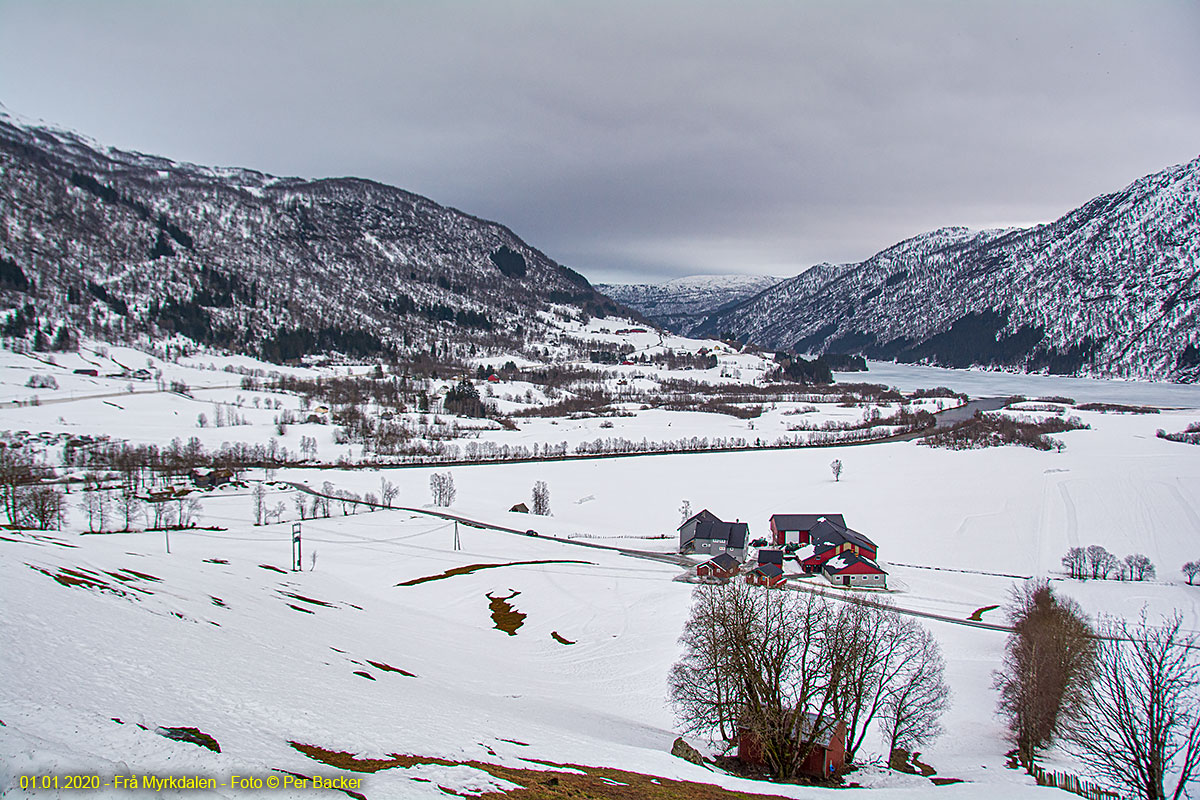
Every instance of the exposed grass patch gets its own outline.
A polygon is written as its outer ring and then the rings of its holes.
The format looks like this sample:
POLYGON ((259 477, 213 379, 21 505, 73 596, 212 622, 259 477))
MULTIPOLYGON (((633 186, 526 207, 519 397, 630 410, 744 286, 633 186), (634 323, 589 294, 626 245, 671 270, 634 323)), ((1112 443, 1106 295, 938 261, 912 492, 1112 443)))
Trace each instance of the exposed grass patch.
POLYGON ((398 587, 419 585, 428 582, 471 573, 481 570, 503 567, 513 566, 547 564, 575 564, 594 565, 594 562, 575 560, 533 560, 502 563, 486 564, 476 564, 453 568, 437 575, 427 576, 396 584, 398 587))
POLYGON ((210 596, 210 599, 213 605, 220 607, 227 607, 226 603, 220 598, 215 596, 210 596))
MULTIPOLYGON (((272 768, 272 772, 277 772, 301 779, 310 781, 313 780, 312 776, 307 775, 277 768, 272 768)), ((339 791, 356 800, 367 800, 366 796, 358 792, 348 789, 333 787, 335 791, 339 791)))
POLYGON ((215 738, 193 727, 158 727, 155 732, 169 739, 191 743, 208 749, 216 753, 221 753, 221 747, 215 738))
POLYGON ((507 602, 520 594, 518 591, 514 591, 506 597, 494 597, 489 593, 485 595, 490 601, 489 605, 495 628, 503 631, 511 636, 515 636, 517 631, 522 625, 527 615, 517 611, 507 602))
POLYGON ((397 673, 407 677, 417 677, 416 675, 403 669, 397 668, 383 662, 377 662, 366 658, 366 662, 377 669, 384 671, 397 673))
POLYGON ((322 601, 293 593, 277 590, 281 594, 296 600, 318 606, 329 608, 336 608, 335 605, 322 601))
POLYGON ((228 560, 216 558, 211 558, 202 560, 206 563, 219 564, 226 565, 229 563, 228 560))
POLYGON ((576 643, 575 641, 568 640, 563 637, 556 631, 552 631, 551 636, 554 640, 564 645, 572 645, 576 643))
MULTIPOLYGON (((54 572, 48 569, 27 564, 32 569, 54 580, 61 585, 67 587, 91 589, 110 593, 118 596, 127 597, 132 596, 120 588, 112 585, 101 578, 97 574, 82 568, 73 569, 64 567, 59 568, 58 572, 54 572)), ((144 593, 151 594, 146 590, 140 590, 144 593)))
POLYGON ((288 604, 288 607, 300 612, 308 614, 315 614, 312 610, 291 604, 288 604))
POLYGON ((919 760, 921 753, 917 751, 910 752, 902 748, 895 748, 892 752, 889 761, 889 769, 910 774, 919 774, 924 777, 931 777, 937 774, 935 769, 931 765, 924 763, 919 760))
POLYGON ((287 574, 287 572, 274 566, 262 564, 257 566, 263 569, 276 572, 282 574, 287 574))
POLYGON ((355 675, 374 681, 377 680, 371 674, 365 671, 353 671, 355 675))
POLYGON ((999 605, 991 605, 978 608, 968 617, 968 620, 978 622, 982 621, 982 615, 987 612, 999 608, 999 605))
POLYGON ((615 769, 537 761, 551 770, 534 770, 508 767, 477 761, 451 761, 439 758, 392 754, 380 759, 361 758, 349 753, 331 750, 292 741, 288 744, 311 759, 332 767, 352 772, 374 773, 382 770, 428 764, 447 766, 468 766, 523 787, 507 793, 488 792, 478 796, 486 799, 513 798, 520 800, 559 800, 563 798, 598 800, 777 800, 778 795, 754 794, 729 790, 714 785, 675 780, 615 769))

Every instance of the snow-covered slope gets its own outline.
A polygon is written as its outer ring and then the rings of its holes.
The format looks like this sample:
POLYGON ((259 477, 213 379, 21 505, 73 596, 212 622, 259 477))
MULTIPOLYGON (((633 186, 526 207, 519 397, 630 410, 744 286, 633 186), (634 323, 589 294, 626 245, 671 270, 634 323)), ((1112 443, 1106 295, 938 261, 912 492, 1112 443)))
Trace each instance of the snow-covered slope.
POLYGON ((1032 228, 975 232, 949 227, 909 239, 847 269, 833 272, 810 270, 736 306, 711 316, 692 333, 712 335, 727 331, 765 346, 816 352, 860 352, 875 358, 925 362, 948 366, 978 366, 1137 378, 1195 380, 1200 366, 1200 158, 1139 179, 1121 191, 1098 197, 1054 222, 1032 228))
POLYGON ((26 123, 0 112, 0 309, 23 308, 29 320, 7 323, 32 340, 39 325, 51 325, 51 336, 59 322, 108 340, 178 332, 203 343, 280 358, 329 350, 366 355, 385 350, 429 353, 431 345, 455 341, 520 340, 531 329, 541 329, 537 312, 557 302, 595 313, 616 310, 613 302, 595 292, 583 276, 558 264, 505 228, 394 187, 356 178, 321 179, 279 178, 244 169, 208 168, 104 147, 74 133, 26 123))
POLYGON ((685 335, 708 315, 752 297, 778 283, 781 279, 769 276, 747 275, 702 275, 679 278, 660 284, 597 284, 596 289, 622 304, 639 312, 651 320, 675 332, 685 335))

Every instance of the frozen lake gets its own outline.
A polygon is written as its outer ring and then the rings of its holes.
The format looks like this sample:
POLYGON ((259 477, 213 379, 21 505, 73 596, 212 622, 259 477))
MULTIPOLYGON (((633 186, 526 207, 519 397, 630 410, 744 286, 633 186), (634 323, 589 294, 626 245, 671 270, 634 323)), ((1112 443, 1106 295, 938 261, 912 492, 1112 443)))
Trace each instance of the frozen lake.
POLYGON ((1080 402, 1105 402, 1191 408, 1200 407, 1200 385, 1150 382, 1109 380, 973 370, 962 370, 884 362, 868 361, 869 372, 865 373, 834 373, 838 381, 882 383, 903 390, 944 386, 976 397, 1022 395, 1033 397, 1055 395, 1071 397, 1080 402))

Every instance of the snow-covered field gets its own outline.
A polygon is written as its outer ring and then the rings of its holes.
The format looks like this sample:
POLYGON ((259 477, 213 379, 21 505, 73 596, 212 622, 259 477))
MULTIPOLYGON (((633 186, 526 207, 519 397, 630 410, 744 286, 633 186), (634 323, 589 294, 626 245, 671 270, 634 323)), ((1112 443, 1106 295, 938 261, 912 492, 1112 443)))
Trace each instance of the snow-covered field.
MULTIPOLYGON (((845 472, 834 482, 828 449, 629 457, 600 460, 378 470, 281 469, 278 479, 359 492, 378 491, 382 477, 398 485, 397 505, 431 510, 430 473, 450 471, 458 491, 451 513, 541 535, 530 537, 458 525, 436 517, 397 509, 313 519, 303 522, 304 572, 290 573, 291 490, 274 489, 270 500, 287 499, 285 523, 254 527, 250 491, 226 488, 202 494, 201 529, 171 533, 169 556, 163 532, 87 535, 77 508, 62 533, 0 532, 0 793, 20 798, 20 775, 151 773, 216 777, 344 774, 299 753, 289 741, 380 759, 394 753, 540 769, 536 761, 608 767, 791 797, 833 797, 830 790, 753 783, 692 765, 668 754, 677 733, 665 689, 692 590, 673 565, 545 538, 669 552, 679 518, 682 502, 749 523, 752 537, 765 535, 771 513, 837 513, 877 542, 896 605, 957 619, 1004 600, 1016 576, 1056 574, 1066 547, 1101 543, 1119 556, 1142 551, 1158 566, 1157 582, 1055 582, 1092 613, 1182 612, 1186 629, 1200 630, 1200 587, 1187 587, 1178 567, 1200 556, 1200 448, 1155 439, 1155 429, 1179 430, 1200 418, 1196 388, 1090 382, 1091 396, 1069 379, 1011 376, 939 371, 927 383, 984 394, 1069 395, 1081 401, 1158 402, 1191 409, 1138 416, 1079 412, 1093 428, 1058 435, 1067 446, 1061 454, 1013 447, 951 452, 904 442, 838 448, 845 472), (197 727, 220 742, 221 753, 158 736, 156 727, 197 727), (508 512, 541 480, 550 488, 551 517, 508 512), (525 616, 513 636, 494 627, 495 597, 525 616), (501 565, 406 586, 399 585, 461 566, 501 565)), ((1027 776, 1004 768, 1005 744, 990 685, 1004 642, 1004 633, 929 619, 926 623, 944 648, 955 702, 943 721, 947 732, 921 756, 940 774, 968 782, 935 789, 927 780, 869 768, 852 776, 882 798, 1047 796, 1027 776)), ((156 442, 197 434, 211 447, 247 434, 270 436, 273 410, 257 409, 233 373, 194 365, 162 364, 164 375, 228 398, 254 425, 199 429, 195 416, 213 403, 162 392, 0 410, 0 430, 74 430, 156 442)), ((505 786, 477 768, 423 765, 358 775, 367 798, 429 798, 505 786)), ((726 436, 707 425, 717 415, 656 411, 615 420, 665 439, 676 429, 726 436)), ((4 397, 26 399, 26 376, 46 368, 3 352, 4 397)), ((873 371, 844 376, 917 388, 921 367, 873 371)), ((60 392, 100 393, 106 379, 60 374, 60 392)), ((220 785, 187 796, 254 797, 252 792, 220 785)), ((869 738, 867 760, 881 758, 881 741, 869 738)), ((312 796, 281 789, 261 796, 312 796)), ((130 795, 106 786, 97 796, 130 795)))

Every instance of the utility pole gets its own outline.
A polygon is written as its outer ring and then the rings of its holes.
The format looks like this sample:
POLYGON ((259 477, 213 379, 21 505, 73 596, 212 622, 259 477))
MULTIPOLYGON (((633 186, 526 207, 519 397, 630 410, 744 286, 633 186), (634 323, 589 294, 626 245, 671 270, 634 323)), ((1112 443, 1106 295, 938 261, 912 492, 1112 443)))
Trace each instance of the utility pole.
POLYGON ((454 540, 453 549, 456 551, 461 550, 461 546, 459 534, 459 529, 458 522, 459 521, 455 520, 454 525, 454 540))
POLYGON ((292 572, 302 571, 302 551, 301 528, 301 523, 297 522, 292 525, 292 551, 293 559, 292 572))
POLYGON ((169 530, 164 526, 164 533, 166 545, 166 553, 170 555, 169 538, 169 530))

